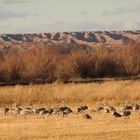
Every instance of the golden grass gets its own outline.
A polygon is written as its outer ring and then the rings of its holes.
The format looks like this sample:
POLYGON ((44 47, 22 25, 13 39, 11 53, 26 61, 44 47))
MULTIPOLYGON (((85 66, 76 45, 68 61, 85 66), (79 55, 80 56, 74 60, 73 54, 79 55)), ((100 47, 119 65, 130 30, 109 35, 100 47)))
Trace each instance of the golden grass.
POLYGON ((119 104, 129 103, 140 102, 140 81, 111 81, 100 84, 94 84, 96 83, 88 84, 54 84, 22 86, 18 85, 14 87, 0 87, 0 105, 3 106, 9 105, 16 102, 23 106, 46 106, 44 107, 52 106, 54 107, 61 104, 64 99, 65 103, 71 107, 74 111, 76 107, 81 104, 86 104, 90 107, 87 112, 92 116, 92 120, 88 121, 83 119, 81 115, 71 114, 67 117, 64 117, 55 115, 48 117, 43 118, 39 116, 35 115, 27 116, 14 116, 10 114, 5 116, 0 113, 0 140, 29 140, 33 139, 36 140, 45 139, 54 140, 52 139, 61 140, 98 140, 96 139, 105 140, 140 140, 140 112, 133 113, 129 119, 120 118, 116 119, 110 114, 100 113, 91 113, 91 109, 92 109, 98 104, 103 103, 107 103, 119 106, 119 104))
POLYGON ((116 119, 109 114, 101 113, 90 114, 92 115, 92 120, 85 120, 80 116, 82 115, 71 114, 67 117, 58 116, 56 115, 48 117, 42 118, 41 117, 36 115, 26 116, 13 116, 9 114, 9 115, 0 117, 0 139, 5 140, 30 140, 34 139, 35 140, 45 139, 54 140, 52 139, 59 140, 82 140, 80 139, 87 140, 98 140, 96 139, 105 140, 139 140, 140 138, 140 123, 139 119, 140 112, 134 113, 133 111, 132 114, 130 118, 129 119, 119 118, 116 119))
POLYGON ((21 105, 56 105, 60 104, 64 100, 66 104, 70 104, 69 105, 82 103, 91 104, 108 103, 117 105, 120 104, 129 103, 140 102, 140 81, 110 81, 100 84, 90 83, 92 84, 56 84, 36 85, 22 86, 18 85, 14 87, 0 87, 0 105, 7 105, 11 104, 15 102, 21 105))

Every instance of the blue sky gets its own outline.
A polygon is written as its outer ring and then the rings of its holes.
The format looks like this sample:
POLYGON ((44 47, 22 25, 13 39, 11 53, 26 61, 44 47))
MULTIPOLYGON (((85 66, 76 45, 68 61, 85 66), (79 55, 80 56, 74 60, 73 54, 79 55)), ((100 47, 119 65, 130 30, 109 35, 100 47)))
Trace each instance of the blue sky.
POLYGON ((140 29, 140 0, 0 0, 0 33, 19 33, 42 32, 52 32, 73 31, 83 31, 106 30, 131 30, 140 29))

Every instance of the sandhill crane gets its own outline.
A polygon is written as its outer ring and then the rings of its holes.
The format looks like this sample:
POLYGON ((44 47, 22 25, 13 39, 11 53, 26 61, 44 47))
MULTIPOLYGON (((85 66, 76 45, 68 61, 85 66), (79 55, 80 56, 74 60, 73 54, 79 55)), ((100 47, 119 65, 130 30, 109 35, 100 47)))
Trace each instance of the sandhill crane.
POLYGON ((119 113, 115 111, 111 114, 116 118, 118 117, 122 117, 123 116, 119 113))
POLYGON ((39 112, 40 117, 41 116, 46 114, 46 110, 42 110, 40 111, 39 112))
POLYGON ((52 113, 57 114, 62 113, 62 112, 61 108, 54 108, 54 112, 52 113))
POLYGON ((14 103, 12 107, 14 109, 18 110, 22 110, 17 103, 14 103))
POLYGON ((21 111, 22 110, 16 109, 11 109, 11 112, 15 115, 19 115, 21 111))
POLYGON ((44 109, 46 110, 46 114, 48 114, 48 116, 52 114, 54 110, 55 109, 50 108, 46 108, 48 109, 44 109))
POLYGON ((20 112, 22 109, 16 106, 16 105, 15 103, 13 108, 9 107, 5 108, 4 111, 5 115, 8 111, 9 112, 13 114, 16 115, 20 114, 20 112))
POLYGON ((97 109, 95 109, 97 112, 99 112, 103 110, 104 109, 103 106, 98 106, 100 107, 97 107, 97 109))
POLYGON ((108 106, 109 111, 112 112, 116 111, 116 109, 112 106, 108 106))
POLYGON ((54 114, 63 113, 63 111, 67 109, 69 107, 64 106, 66 107, 61 107, 54 109, 54 114))
POLYGON ((121 111, 132 110, 133 109, 132 105, 126 105, 120 108, 121 111))
POLYGON ((88 106, 84 105, 77 108, 77 113, 83 112, 84 111, 88 109, 88 106))
POLYGON ((12 110, 8 107, 4 108, 4 115, 8 114, 7 113, 11 111, 12 110))
POLYGON ((106 113, 115 112, 117 110, 112 106, 104 104, 104 110, 106 113))
POLYGON ((63 115, 64 116, 69 115, 67 114, 72 113, 72 111, 69 107, 65 106, 64 107, 54 108, 52 111, 52 113, 57 114, 62 113, 63 115))
POLYGON ((38 108, 39 112, 43 110, 45 110, 45 108, 39 108, 39 110, 38 108))
POLYGON ((32 109, 33 113, 35 114, 39 114, 39 109, 34 109, 36 108, 32 109))
POLYGON ((99 112, 105 109, 104 108, 103 106, 98 106, 97 108, 92 110, 92 112, 99 112))
POLYGON ((91 120, 93 118, 88 114, 84 114, 82 115, 84 119, 91 120))
POLYGON ((66 109, 62 111, 63 115, 63 117, 68 115, 69 114, 73 112, 70 108, 67 107, 66 109))
POLYGON ((131 112, 126 110, 125 111, 121 111, 120 113, 122 117, 123 116, 127 118, 131 115, 131 112))
POLYGON ((109 109, 106 107, 104 107, 104 112, 106 113, 110 113, 109 109))
POLYGON ((28 107, 24 109, 28 110, 32 110, 32 108, 28 107))
POLYGON ((20 115, 28 115, 33 113, 33 111, 29 109, 24 109, 20 111, 20 115))
POLYGON ((140 108, 138 104, 133 104, 132 107, 134 111, 138 111, 140 108))

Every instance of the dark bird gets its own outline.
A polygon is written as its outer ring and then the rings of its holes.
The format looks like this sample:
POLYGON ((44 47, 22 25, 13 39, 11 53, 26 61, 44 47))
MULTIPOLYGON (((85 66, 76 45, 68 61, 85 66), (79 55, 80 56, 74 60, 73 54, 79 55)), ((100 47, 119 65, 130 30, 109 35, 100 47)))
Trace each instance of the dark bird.
POLYGON ((29 110, 33 110, 29 107, 25 108, 25 109, 29 110))
POLYGON ((116 118, 119 117, 122 117, 121 114, 115 111, 111 114, 116 118))
POLYGON ((88 109, 88 106, 84 106, 86 105, 82 106, 81 106, 77 108, 77 113, 83 112, 84 111, 88 109))
POLYGON ((47 110, 44 108, 39 108, 39 110, 38 108, 39 112, 43 110, 47 110))
POLYGON ((64 106, 66 107, 61 107, 54 109, 54 114, 64 113, 62 112, 70 107, 64 106))
POLYGON ((133 104, 132 107, 134 111, 136 111, 140 110, 140 106, 137 104, 133 104))
POLYGON ((82 115, 84 119, 91 120, 93 118, 88 114, 84 114, 82 115))
POLYGON ((131 110, 133 109, 132 105, 126 105, 122 107, 121 108, 120 110, 122 111, 131 110))
POLYGON ((98 106, 100 107, 96 107, 98 108, 96 109, 98 112, 104 109, 102 106, 98 106))
POLYGON ((5 116, 7 113, 8 111, 9 113, 10 109, 11 108, 7 107, 5 109, 4 107, 4 112, 5 116))
POLYGON ((48 116, 52 114, 54 110, 51 108, 47 108, 46 110, 46 114, 48 114, 48 116))
POLYGON ((120 112, 121 116, 123 116, 127 118, 128 117, 132 114, 131 113, 130 111, 125 111, 127 110, 120 112))
POLYGON ((63 117, 68 115, 69 114, 73 112, 70 108, 66 108, 66 109, 62 111, 63 115, 63 117))
POLYGON ((97 108, 92 110, 92 112, 99 112, 103 110, 104 108, 101 106, 97 107, 97 108))

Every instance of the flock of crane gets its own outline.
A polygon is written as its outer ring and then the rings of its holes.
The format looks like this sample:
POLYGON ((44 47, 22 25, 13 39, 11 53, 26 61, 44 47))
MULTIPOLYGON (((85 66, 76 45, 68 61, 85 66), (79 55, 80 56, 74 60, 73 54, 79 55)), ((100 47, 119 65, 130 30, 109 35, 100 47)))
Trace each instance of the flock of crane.
MULTIPOLYGON (((24 109, 19 107, 15 104, 11 107, 7 107, 3 109, 3 110, 4 115, 11 113, 11 114, 24 116, 25 115, 37 114, 41 116, 48 116, 58 114, 62 114, 63 117, 66 116, 71 113, 82 114, 82 116, 84 119, 88 119, 88 120, 92 119, 91 115, 86 113, 86 110, 88 110, 88 106, 84 105, 80 106, 74 112, 70 107, 66 106, 63 106, 55 108, 24 108, 24 109)), ((102 112, 109 113, 116 118, 121 117, 123 117, 128 118, 131 114, 132 110, 133 111, 135 112, 140 110, 140 106, 139 104, 125 105, 120 108, 118 112, 117 109, 112 106, 104 104, 105 105, 99 106, 95 109, 91 110, 91 112, 102 112)))

